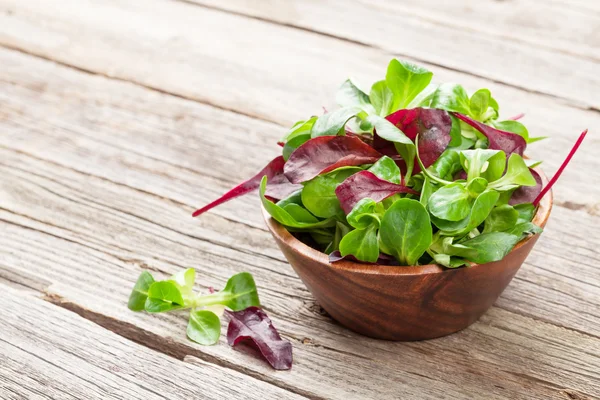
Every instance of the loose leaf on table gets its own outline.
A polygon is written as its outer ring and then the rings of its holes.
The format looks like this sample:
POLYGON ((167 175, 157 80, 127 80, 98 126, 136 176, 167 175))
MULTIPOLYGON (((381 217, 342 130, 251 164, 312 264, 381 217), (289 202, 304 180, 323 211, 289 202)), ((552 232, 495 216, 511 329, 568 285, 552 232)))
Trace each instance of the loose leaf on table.
POLYGON ((214 312, 207 310, 191 310, 186 333, 189 339, 202 345, 213 345, 219 341, 221 327, 219 317, 214 312))
POLYGON ((386 83, 394 96, 392 111, 404 108, 422 91, 428 86, 431 81, 433 74, 426 69, 408 62, 394 59, 389 63, 386 75, 386 83))
POLYGON ((496 129, 483 123, 477 121, 461 113, 455 112, 453 115, 474 128, 487 137, 489 144, 488 149, 503 150, 508 157, 514 153, 522 156, 526 148, 527 144, 524 138, 517 134, 496 129))
POLYGON ((404 198, 396 201, 385 213, 381 222, 380 233, 380 238, 385 247, 398 261, 402 265, 416 265, 419 259, 429 247, 432 241, 432 229, 429 214, 425 208, 419 201, 411 199, 404 198))
POLYGON ((355 136, 324 136, 311 139, 293 152, 284 167, 284 173, 291 183, 301 183, 312 179, 317 176, 345 166, 355 166, 374 163, 382 157, 381 154, 355 136))
POLYGON ((319 117, 317 119, 314 123, 311 130, 311 136, 314 138, 322 136, 334 136, 344 131, 344 128, 347 122, 361 112, 360 107, 344 107, 331 112, 326 113, 319 117))
POLYGON ((500 205, 493 209, 485 220, 483 233, 495 232, 499 232, 506 231, 512 229, 516 225, 519 218, 519 212, 509 205, 500 205))
POLYGON ((277 175, 281 174, 283 171, 285 161, 282 156, 278 156, 270 162, 261 171, 251 178, 235 187, 216 200, 201 208, 195 211, 191 216, 195 217, 219 205, 235 198, 246 194, 256 189, 260 186, 261 179, 266 176, 270 179, 277 175))
POLYGON ((438 218, 449 221, 459 221, 467 217, 471 210, 471 203, 472 201, 469 193, 464 185, 460 183, 454 183, 442 187, 434 193, 432 194, 427 203, 428 208, 432 215, 438 218))
POLYGON ((328 219, 316 222, 299 221, 284 208, 290 203, 283 207, 282 207, 274 203, 265 197, 265 192, 267 185, 267 177, 264 177, 261 183, 260 189, 260 193, 262 204, 265 209, 276 221, 290 229, 301 230, 307 230, 325 227, 330 227, 335 225, 335 220, 331 219, 328 219))
POLYGON ((340 214, 342 210, 342 206, 336 195, 336 188, 350 176, 362 170, 357 167, 344 167, 317 177, 305 183, 301 194, 303 205, 313 214, 322 218, 330 218, 340 214))
POLYGON ((130 295, 128 303, 128 308, 133 311, 140 311, 144 310, 147 297, 148 297, 148 290, 155 281, 151 274, 147 271, 143 271, 139 276, 130 295))
POLYGON ((531 167, 529 170, 536 182, 536 186, 522 186, 516 189, 512 194, 509 200, 508 204, 515 205, 525 203, 532 203, 540 193, 542 189, 543 184, 541 176, 533 169, 531 167))
POLYGON ((341 107, 358 107, 369 113, 375 113, 375 109, 371 103, 369 96, 358 87, 351 79, 347 79, 338 90, 336 96, 336 103, 341 107))
POLYGON ((260 303, 255 283, 252 275, 246 271, 232 276, 227 282, 225 288, 218 292, 200 297, 196 301, 194 307, 207 306, 217 304, 223 305, 235 311, 242 310, 251 306, 260 306, 260 303))
POLYGON ((408 193, 418 195, 418 193, 406 186, 395 184, 379 178, 370 171, 361 171, 348 178, 336 188, 335 193, 345 213, 349 213, 352 209, 361 199, 370 198, 376 202, 380 202, 396 193, 408 193))
POLYGON ((374 263, 378 260, 380 251, 379 252, 379 247, 377 231, 379 224, 374 221, 365 228, 355 229, 346 234, 342 239, 339 245, 339 250, 342 257, 349 255, 353 255, 357 260, 374 263))
POLYGON ((196 273, 195 269, 191 268, 188 268, 177 273, 170 277, 169 281, 174 282, 177 286, 184 299, 184 303, 193 293, 193 286, 195 281, 196 273))
POLYGON ((148 296, 145 303, 145 310, 150 313, 156 313, 168 311, 183 307, 185 305, 183 297, 177 284, 172 281, 159 281, 151 284, 148 290, 148 296))
POLYGON ((463 114, 470 114, 470 100, 466 91, 461 85, 450 83, 444 83, 439 86, 433 95, 430 106, 431 108, 440 109, 452 112, 455 112, 463 114))
POLYGON ((227 336, 228 343, 233 346, 245 340, 251 340, 258 349, 262 355, 274 369, 283 370, 290 369, 292 364, 292 346, 289 341, 282 339, 265 312, 261 309, 257 307, 250 307, 242 311, 234 312, 228 312, 230 319, 228 327, 227 336))

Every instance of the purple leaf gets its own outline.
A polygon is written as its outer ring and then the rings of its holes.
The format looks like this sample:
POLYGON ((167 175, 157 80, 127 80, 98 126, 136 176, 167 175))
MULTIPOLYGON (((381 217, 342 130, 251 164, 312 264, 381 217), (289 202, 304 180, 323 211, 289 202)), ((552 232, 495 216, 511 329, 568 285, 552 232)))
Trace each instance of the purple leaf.
POLYGON ((535 170, 530 168, 529 170, 536 181, 536 186, 522 186, 513 192, 509 200, 508 205, 515 205, 525 203, 532 203, 537 197, 541 191, 543 183, 541 177, 535 170))
POLYGON ((226 193, 218 199, 195 211, 192 215, 194 217, 198 216, 211 209, 234 198, 244 195, 258 188, 263 176, 267 176, 270 181, 276 176, 282 174, 285 161, 282 156, 278 156, 270 162, 261 171, 251 178, 243 182, 226 193))
POLYGON ((382 265, 400 265, 393 257, 383 253, 380 253, 379 257, 376 263, 371 263, 363 261, 356 259, 357 258, 350 254, 342 257, 340 251, 335 251, 329 254, 329 262, 333 263, 344 260, 348 261, 352 261, 365 264, 382 265))
POLYGON ((356 166, 364 164, 368 164, 376 162, 382 155, 374 149, 355 136, 322 136, 311 139, 295 150, 290 156, 284 167, 284 174, 291 182, 296 184, 310 180, 317 176, 331 171, 337 168, 347 166, 356 166))
MULTIPOLYGON (((451 140, 450 133, 452 126, 452 121, 450 116, 446 110, 420 108, 404 109, 387 116, 386 119, 393 124, 399 129, 410 139, 414 142, 418 134, 419 137, 419 155, 425 167, 428 167, 436 161, 446 148, 451 140)), ((398 155, 393 143, 386 141, 375 134, 373 147, 385 155, 391 156, 398 155)), ((420 167, 415 164, 415 172, 419 173, 420 167)))
POLYGON ((420 194, 408 187, 390 182, 379 178, 370 171, 361 171, 351 176, 342 182, 336 189, 336 194, 345 213, 348 214, 359 201, 364 198, 371 198, 377 203, 397 193, 403 193, 420 194))
POLYGON ((581 133, 578 139, 561 165, 558 170, 548 183, 533 201, 534 206, 537 206, 538 204, 544 196, 552 187, 556 182, 562 173, 581 144, 587 134, 588 130, 587 129, 581 133))
POLYGON ((273 201, 277 201, 286 198, 293 193, 301 189, 302 189, 302 185, 296 184, 292 184, 283 173, 274 176, 272 179, 268 181, 265 196, 273 201))
POLYGON ((282 339, 265 312, 261 309, 257 307, 249 307, 244 310, 235 312, 226 312, 230 317, 227 334, 228 343, 233 346, 244 340, 251 340, 258 349, 262 355, 275 370, 286 370, 291 368, 292 362, 292 346, 290 342, 282 339))
POLYGON ((489 142, 488 149, 501 150, 506 153, 507 159, 512 153, 516 153, 522 156, 526 148, 526 142, 524 138, 517 134, 505 131, 499 130, 470 118, 462 114, 456 113, 452 113, 458 118, 471 126, 486 136, 489 142))

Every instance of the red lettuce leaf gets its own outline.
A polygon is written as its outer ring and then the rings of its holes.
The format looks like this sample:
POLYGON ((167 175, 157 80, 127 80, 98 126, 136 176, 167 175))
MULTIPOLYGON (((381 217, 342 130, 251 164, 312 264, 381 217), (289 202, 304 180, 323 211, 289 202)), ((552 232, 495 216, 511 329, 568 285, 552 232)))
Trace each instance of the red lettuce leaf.
POLYGON ((534 200, 533 203, 536 207, 544 196, 552 187, 558 179, 583 141, 588 131, 587 129, 583 131, 576 142, 566 158, 563 162, 558 170, 555 174, 550 180, 548 184, 543 189, 534 200))
MULTIPOLYGON (((386 119, 393 124, 399 129, 410 139, 414 142, 418 134, 419 137, 419 155, 425 167, 428 167, 434 163, 447 147, 451 139, 450 133, 452 126, 452 121, 450 116, 446 110, 420 108, 403 109, 387 116, 386 119)), ((380 152, 391 157, 398 155, 393 143, 385 140, 375 134, 374 139, 373 147, 380 152)), ((406 171, 405 162, 396 162, 402 170, 406 171)), ((420 168, 417 163, 414 167, 415 173, 420 172, 420 168)))
POLYGON ((296 184, 292 184, 282 172, 280 174, 276 175, 269 181, 268 180, 265 196, 269 199, 275 202, 282 199, 286 198, 293 193, 301 189, 302 189, 302 185, 296 184))
POLYGON ((232 347, 242 341, 251 340, 258 349, 262 355, 275 370, 286 370, 291 368, 292 362, 292 346, 289 341, 282 339, 265 312, 261 309, 257 307, 249 307, 244 310, 235 312, 227 312, 230 318, 227 334, 227 341, 232 347))
POLYGON ((310 180, 317 176, 331 171, 337 168, 347 166, 356 166, 364 164, 368 164, 376 162, 382 155, 374 149, 355 136, 323 136, 310 139, 291 154, 284 167, 284 173, 291 183, 296 184, 310 180))
POLYGON ((195 211, 192 215, 194 217, 198 216, 211 209, 234 198, 239 197, 257 189, 260 185, 263 176, 267 176, 270 181, 276 176, 282 174, 285 161, 282 156, 278 156, 270 162, 258 173, 251 178, 243 182, 229 191, 219 198, 205 206, 195 211))
POLYGON ((541 191, 543 183, 541 178, 539 174, 534 170, 530 168, 529 170, 536 181, 536 186, 522 186, 513 192, 509 200, 509 205, 515 205, 525 203, 532 203, 537 197, 541 191))
POLYGON ((379 257, 376 263, 371 263, 359 260, 354 256, 350 254, 345 256, 342 256, 339 250, 337 250, 329 254, 329 262, 333 263, 344 260, 348 261, 352 261, 365 264, 382 265, 399 265, 398 261, 393 257, 383 253, 380 253, 379 257))
POLYGON ((526 148, 527 144, 524 138, 517 134, 510 132, 499 130, 480 122, 476 121, 465 115, 457 113, 452 113, 458 118, 471 126, 486 136, 489 142, 488 149, 501 150, 506 153, 507 159, 512 153, 516 153, 522 156, 526 148))
POLYGON ((403 193, 420 194, 408 187, 394 183, 381 179, 369 171, 361 171, 351 176, 342 182, 336 189, 336 194, 345 213, 348 214, 359 201, 364 198, 371 198, 377 203, 397 193, 403 193))

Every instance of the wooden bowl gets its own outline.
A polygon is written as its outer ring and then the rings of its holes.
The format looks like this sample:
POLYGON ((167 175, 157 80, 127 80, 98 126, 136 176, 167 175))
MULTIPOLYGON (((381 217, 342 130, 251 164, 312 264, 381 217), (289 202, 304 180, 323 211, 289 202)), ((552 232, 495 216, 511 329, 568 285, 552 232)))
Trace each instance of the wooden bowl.
MULTIPOLYGON (((335 319, 349 329, 374 338, 402 341, 424 340, 444 336, 464 329, 479 319, 493 304, 513 278, 535 244, 539 235, 524 239, 501 261, 455 269, 446 269, 437 265, 428 265, 407 267, 374 265, 345 261, 330 264, 327 255, 299 241, 263 209, 263 215, 268 227, 279 247, 291 265, 321 306, 335 319)), ((548 220, 552 206, 552 194, 550 191, 541 202, 533 222, 543 228, 548 220)))

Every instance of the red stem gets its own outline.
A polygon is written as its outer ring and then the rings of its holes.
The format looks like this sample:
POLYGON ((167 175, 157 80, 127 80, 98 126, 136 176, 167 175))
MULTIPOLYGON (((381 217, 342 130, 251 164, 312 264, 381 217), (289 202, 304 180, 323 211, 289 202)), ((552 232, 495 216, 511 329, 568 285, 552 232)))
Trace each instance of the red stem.
POLYGON ((552 187, 558 179, 562 173, 581 144, 586 135, 588 131, 587 129, 582 132, 575 144, 562 164, 558 170, 543 190, 539 194, 533 202, 533 206, 537 206, 540 201, 544 196, 552 187))
POLYGON ((520 113, 520 114, 514 116, 510 118, 509 119, 509 120, 513 120, 516 121, 524 117, 525 115, 524 113, 520 113))

